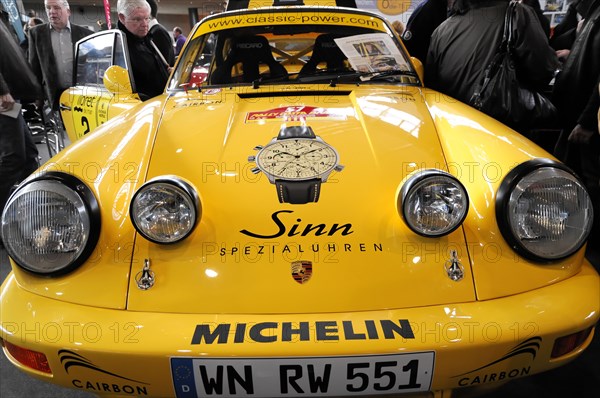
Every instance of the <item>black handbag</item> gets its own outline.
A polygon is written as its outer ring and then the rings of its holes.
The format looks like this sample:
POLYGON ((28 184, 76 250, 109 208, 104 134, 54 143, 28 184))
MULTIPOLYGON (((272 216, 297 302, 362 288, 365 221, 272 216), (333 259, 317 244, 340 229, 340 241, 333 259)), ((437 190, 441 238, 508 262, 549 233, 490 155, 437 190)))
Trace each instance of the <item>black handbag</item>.
POLYGON ((510 1, 505 16, 502 41, 486 70, 479 90, 475 90, 475 92, 470 100, 470 104, 477 109, 513 128, 519 130, 552 126, 557 120, 557 110, 550 100, 540 93, 523 87, 518 80, 514 57, 513 28, 514 11, 517 5, 517 1, 510 1))

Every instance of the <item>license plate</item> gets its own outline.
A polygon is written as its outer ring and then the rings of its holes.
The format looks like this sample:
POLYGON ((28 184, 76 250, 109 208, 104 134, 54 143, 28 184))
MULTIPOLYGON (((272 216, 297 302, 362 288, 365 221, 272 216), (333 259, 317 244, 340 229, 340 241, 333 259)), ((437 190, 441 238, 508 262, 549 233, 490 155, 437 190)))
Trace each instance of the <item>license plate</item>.
POLYGON ((175 357, 171 358, 171 368, 176 396, 181 398, 215 396, 223 397, 232 396, 240 397, 325 396, 392 394, 422 392, 430 390, 433 373, 435 352, 420 352, 401 354, 361 356, 257 358, 189 358, 175 357))

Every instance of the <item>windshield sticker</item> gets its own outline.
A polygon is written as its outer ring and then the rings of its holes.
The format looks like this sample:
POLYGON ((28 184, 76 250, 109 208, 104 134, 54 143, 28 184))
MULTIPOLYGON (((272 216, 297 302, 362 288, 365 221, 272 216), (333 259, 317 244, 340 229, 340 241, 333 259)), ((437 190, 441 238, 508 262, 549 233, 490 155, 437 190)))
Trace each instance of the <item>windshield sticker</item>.
POLYGON ((411 69, 393 41, 387 34, 381 33, 374 33, 334 39, 337 45, 347 58, 353 68, 358 71, 365 73, 395 71, 407 71, 411 69))
POLYGON ((194 38, 204 34, 220 30, 234 28, 254 26, 275 25, 342 25, 373 29, 386 32, 386 27, 384 22, 379 18, 368 15, 337 13, 319 13, 315 12, 307 13, 297 12, 291 13, 267 13, 225 16, 221 18, 211 19, 201 25, 195 33, 194 38))
POLYGON ((304 121, 314 119, 322 119, 342 121, 347 119, 349 115, 354 117, 354 111, 345 109, 327 108, 307 106, 293 106, 289 107, 280 107, 262 111, 247 112, 245 122, 249 123, 271 121, 304 121))

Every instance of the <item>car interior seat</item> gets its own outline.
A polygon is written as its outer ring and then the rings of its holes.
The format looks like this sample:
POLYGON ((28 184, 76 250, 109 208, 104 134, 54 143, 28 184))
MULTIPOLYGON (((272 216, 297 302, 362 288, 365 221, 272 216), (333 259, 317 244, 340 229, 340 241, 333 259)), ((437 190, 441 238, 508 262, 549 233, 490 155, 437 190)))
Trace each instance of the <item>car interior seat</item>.
POLYGON ((229 83, 238 81, 237 78, 232 78, 232 70, 236 65, 241 64, 242 73, 241 82, 252 82, 260 78, 260 64, 268 66, 269 70, 268 78, 287 78, 288 73, 284 66, 275 60, 272 54, 268 40, 262 36, 245 36, 247 37, 232 38, 231 48, 229 53, 221 65, 216 68, 211 79, 212 83, 218 84, 229 83))
POLYGON ((319 64, 324 63, 328 71, 342 71, 347 69, 346 64, 347 58, 339 48, 334 40, 335 36, 331 34, 320 34, 315 40, 311 57, 307 63, 302 68, 299 73, 300 76, 315 73, 319 64))

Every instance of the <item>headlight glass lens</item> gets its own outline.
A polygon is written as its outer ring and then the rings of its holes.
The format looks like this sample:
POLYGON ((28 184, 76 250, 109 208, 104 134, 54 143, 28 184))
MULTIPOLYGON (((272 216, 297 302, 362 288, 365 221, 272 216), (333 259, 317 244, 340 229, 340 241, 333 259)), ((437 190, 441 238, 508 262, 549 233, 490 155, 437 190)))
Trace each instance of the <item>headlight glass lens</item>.
POLYGON ((463 222, 468 210, 468 196, 465 189, 459 181, 451 175, 439 170, 427 170, 410 178, 403 187, 402 198, 402 214, 409 227, 418 234, 435 237, 445 235, 453 231, 463 222))
POLYGON ((193 192, 190 187, 180 181, 175 182, 165 181, 150 181, 139 190, 134 196, 131 207, 131 215, 134 225, 140 234, 151 241, 158 243, 175 243, 187 237, 195 227, 199 208, 193 192))
POLYGON ((4 243, 8 252, 18 265, 32 272, 44 274, 58 273, 67 269, 72 266, 85 250, 90 236, 90 218, 82 197, 61 182, 54 180, 39 180, 31 183, 17 192, 6 205, 2 219, 2 232, 4 243))
POLYGON ((551 260, 565 257, 573 253, 582 246, 591 229, 593 217, 591 200, 586 190, 572 174, 564 170, 552 167, 541 167, 524 176, 516 185, 510 194, 508 206, 508 222, 512 234, 523 247, 535 256, 545 259, 551 260))

